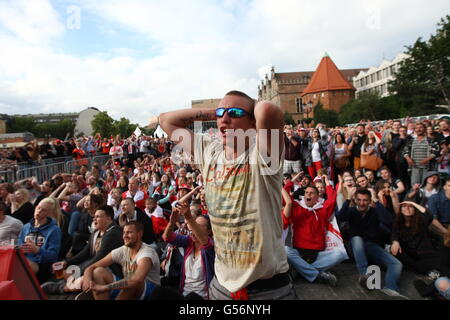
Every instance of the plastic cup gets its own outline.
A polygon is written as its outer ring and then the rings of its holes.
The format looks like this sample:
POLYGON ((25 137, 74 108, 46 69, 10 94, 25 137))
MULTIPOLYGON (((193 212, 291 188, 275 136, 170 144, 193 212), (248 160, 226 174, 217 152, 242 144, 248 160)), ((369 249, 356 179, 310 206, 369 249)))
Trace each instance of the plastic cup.
POLYGON ((58 262, 53 265, 53 270, 55 274, 56 279, 60 279, 64 278, 64 262, 58 262))

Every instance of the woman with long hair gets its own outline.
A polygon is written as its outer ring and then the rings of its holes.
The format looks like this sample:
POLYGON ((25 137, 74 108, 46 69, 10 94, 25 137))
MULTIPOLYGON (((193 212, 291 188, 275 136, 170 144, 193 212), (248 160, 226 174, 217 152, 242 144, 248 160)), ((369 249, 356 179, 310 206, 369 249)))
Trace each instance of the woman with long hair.
POLYGON ((386 166, 384 166, 379 169, 381 179, 388 181, 396 194, 400 197, 404 193, 406 189, 404 183, 399 179, 393 178, 391 170, 386 166))
POLYGON ((167 210, 171 210, 170 201, 170 197, 174 195, 175 195, 175 189, 170 180, 169 176, 165 174, 161 177, 161 182, 159 186, 157 187, 151 197, 157 199, 157 204, 162 207, 162 208, 167 210))
POLYGON ((106 192, 108 193, 112 191, 117 185, 117 181, 116 181, 114 173, 112 170, 108 170, 106 173, 106 178, 105 182, 103 186, 106 192))
POLYGON ((50 205, 51 210, 49 216, 50 217, 55 220, 57 225, 60 229, 62 233, 61 248, 59 253, 59 257, 64 258, 70 248, 71 240, 70 236, 68 232, 69 221, 66 215, 62 214, 61 208, 57 199, 52 197, 48 197, 41 200, 42 203, 46 203, 50 205))
POLYGON ((128 187, 129 181, 128 177, 124 175, 123 175, 118 179, 116 187, 120 189, 121 189, 122 193, 128 191, 128 187))
POLYGON ((394 191, 390 183, 386 180, 380 179, 376 184, 375 189, 378 199, 383 206, 392 214, 398 214, 400 211, 399 200, 398 196, 394 191))
POLYGON ((427 274, 433 281, 440 277, 440 273, 448 273, 448 267, 442 263, 440 252, 434 247, 431 233, 428 229, 433 220, 432 214, 424 207, 409 201, 405 201, 400 204, 400 213, 396 216, 391 237, 392 242, 391 253, 398 258, 401 262, 410 267, 417 272, 423 274, 427 274))
POLYGON ((366 155, 364 156, 374 155, 378 157, 379 158, 381 158, 381 155, 379 147, 381 141, 373 131, 370 131, 366 137, 365 141, 364 142, 361 147, 361 156, 366 155))
POLYGON ((341 174, 345 170, 350 166, 350 161, 349 157, 352 155, 348 149, 348 145, 346 144, 344 135, 340 133, 337 133, 334 138, 334 141, 332 153, 334 156, 334 176, 341 174))
POLYGON ((157 187, 159 187, 161 184, 161 178, 159 173, 155 171, 153 171, 150 176, 150 180, 148 182, 148 192, 149 194, 153 194, 157 187))
POLYGON ((14 192, 11 198, 11 216, 21 221, 24 225, 29 222, 34 216, 34 207, 30 200, 30 195, 28 189, 22 188, 14 192))
POLYGON ((308 149, 305 156, 305 164, 308 168, 309 175, 314 179, 316 176, 318 171, 322 168, 327 168, 329 165, 329 159, 327 155, 326 150, 328 143, 321 139, 320 132, 317 128, 312 131, 310 143, 308 145, 308 149))

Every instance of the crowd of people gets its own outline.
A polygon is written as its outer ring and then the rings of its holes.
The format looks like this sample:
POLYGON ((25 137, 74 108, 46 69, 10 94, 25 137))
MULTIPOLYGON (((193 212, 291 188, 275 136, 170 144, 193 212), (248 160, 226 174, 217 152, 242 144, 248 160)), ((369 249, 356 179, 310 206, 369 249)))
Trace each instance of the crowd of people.
POLYGON ((347 260, 354 262, 360 285, 371 291, 369 266, 375 264, 387 271, 381 291, 387 298, 406 299, 409 293, 398 290, 403 269, 409 269, 427 278, 413 283, 421 295, 444 299, 450 298, 449 262, 450 250, 450 131, 448 119, 414 122, 409 119, 390 121, 376 125, 363 121, 355 127, 328 128, 320 123, 314 128, 285 125, 279 107, 267 102, 255 102, 239 90, 225 94, 216 110, 185 110, 163 113, 155 120, 171 138, 176 129, 186 129, 187 138, 173 140, 185 146, 198 161, 184 161, 170 156, 175 144, 171 140, 132 135, 129 139, 94 137, 47 142, 39 147, 30 145, 5 157, 11 161, 37 161, 41 158, 72 156, 79 161, 91 153, 111 155, 107 164, 80 165, 72 172, 62 172, 41 183, 32 178, 17 182, 0 184, 0 242, 16 244, 22 249, 44 290, 49 294, 77 293, 77 299, 154 299, 170 297, 176 299, 296 299, 292 279, 301 275, 306 281, 335 286, 341 285, 330 269, 347 260), (254 144, 245 136, 245 150, 241 154, 231 142, 240 137, 231 130, 252 128, 280 130, 280 138, 271 137, 262 144, 254 144), (270 144, 279 143, 281 147, 277 154, 282 164, 274 175, 261 174, 268 164, 259 154, 271 151, 270 144), (217 120, 217 132, 198 134, 187 129, 193 122, 217 120), (343 250, 330 247, 327 233, 331 230, 339 234, 343 250), (78 266, 81 277, 73 275, 71 266, 78 266))
POLYGON ((56 160, 66 157, 80 159, 95 155, 111 155, 113 159, 135 159, 143 154, 160 155, 167 147, 168 140, 164 138, 153 138, 148 136, 142 135, 138 137, 134 134, 128 139, 121 139, 120 136, 103 138, 98 134, 94 136, 87 136, 76 138, 69 138, 68 134, 64 140, 46 138, 40 143, 37 139, 29 142, 22 146, 0 148, 0 171, 13 168, 19 165, 27 165, 29 166, 41 164, 42 160, 52 159, 56 160))

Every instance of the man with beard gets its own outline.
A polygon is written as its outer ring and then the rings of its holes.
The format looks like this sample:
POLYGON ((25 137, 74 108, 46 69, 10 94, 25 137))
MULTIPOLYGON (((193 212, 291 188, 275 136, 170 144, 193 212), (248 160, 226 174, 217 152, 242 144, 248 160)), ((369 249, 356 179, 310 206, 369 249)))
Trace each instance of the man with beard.
POLYGON ((146 244, 142 242, 143 230, 142 224, 136 221, 130 221, 124 227, 123 234, 124 246, 115 249, 104 258, 86 269, 84 275, 82 283, 82 289, 84 293, 92 292, 95 300, 150 300, 153 290, 160 285, 160 263, 159 258, 155 250, 146 244), (114 263, 121 264, 124 277, 122 280, 107 269, 114 263))

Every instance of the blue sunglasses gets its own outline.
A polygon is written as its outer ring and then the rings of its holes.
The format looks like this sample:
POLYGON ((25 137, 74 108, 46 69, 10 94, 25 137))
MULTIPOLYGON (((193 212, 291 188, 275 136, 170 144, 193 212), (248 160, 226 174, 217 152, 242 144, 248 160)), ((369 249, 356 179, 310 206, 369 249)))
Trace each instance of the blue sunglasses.
POLYGON ((217 108, 215 111, 216 116, 220 118, 224 116, 227 111, 228 113, 228 115, 232 118, 241 118, 247 115, 249 115, 249 113, 243 109, 238 107, 232 107, 228 108, 217 108))

